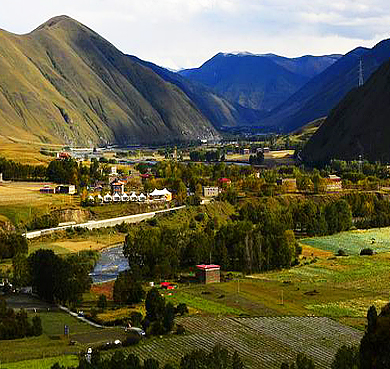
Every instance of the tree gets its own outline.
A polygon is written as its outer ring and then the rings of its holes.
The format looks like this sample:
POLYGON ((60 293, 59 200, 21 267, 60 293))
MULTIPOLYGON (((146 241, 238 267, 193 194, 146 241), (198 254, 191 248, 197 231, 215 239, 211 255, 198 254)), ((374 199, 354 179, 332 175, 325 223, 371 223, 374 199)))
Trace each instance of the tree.
POLYGON ((41 318, 38 316, 34 316, 32 320, 32 335, 36 336, 40 336, 41 335, 43 331, 42 329, 41 318))
POLYGON ((377 317, 375 307, 370 307, 367 314, 367 320, 368 322, 365 333, 361 341, 360 348, 360 369, 384 369, 390 367, 390 304, 386 304, 382 309, 381 312, 377 317))
POLYGON ((155 287, 154 287, 148 291, 145 302, 146 313, 146 317, 152 322, 157 320, 161 320, 163 318, 165 310, 165 301, 164 297, 161 296, 157 288, 155 287))
POLYGON ((245 367, 243 362, 237 351, 234 351, 234 353, 232 359, 232 369, 244 369, 245 367))
POLYGON ((159 363, 156 359, 150 358, 145 360, 144 359, 144 364, 143 368, 146 369, 159 369, 159 363))
POLYGON ((172 303, 170 302, 166 304, 164 313, 163 322, 164 329, 166 333, 170 332, 173 328, 174 324, 175 313, 175 309, 172 303))
POLYGON ((105 295, 104 294, 100 294, 98 299, 97 306, 99 309, 103 310, 107 308, 107 299, 105 295))
POLYGON ((300 352, 297 356, 296 361, 295 363, 291 363, 290 366, 288 363, 284 363, 281 365, 281 369, 315 369, 315 366, 313 361, 304 354, 300 352))
POLYGON ((359 350, 357 347, 350 346, 350 347, 343 345, 337 352, 331 366, 331 369, 360 369, 359 350))
POLYGON ((114 284, 113 295, 114 301, 121 304, 133 304, 141 302, 145 295, 145 292, 140 281, 137 281, 134 277, 132 271, 125 271, 120 273, 116 280, 114 284))

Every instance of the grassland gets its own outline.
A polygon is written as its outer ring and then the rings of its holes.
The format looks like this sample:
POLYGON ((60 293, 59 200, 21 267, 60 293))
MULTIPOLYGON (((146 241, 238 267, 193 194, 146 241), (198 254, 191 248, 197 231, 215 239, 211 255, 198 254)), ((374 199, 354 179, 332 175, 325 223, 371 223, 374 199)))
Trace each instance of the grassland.
POLYGON ((310 246, 314 248, 335 253, 336 253, 341 249, 350 255, 358 255, 363 248, 370 248, 378 253, 390 251, 390 227, 386 227, 384 228, 377 228, 365 230, 358 230, 343 232, 329 236, 309 238, 300 240, 302 244, 310 246))
POLYGON ((117 232, 95 232, 82 235, 80 235, 67 239, 57 234, 41 239, 30 241, 29 248, 29 254, 39 249, 51 249, 57 254, 66 254, 74 252, 78 252, 84 250, 100 250, 124 242, 125 234, 117 232))
POLYGON ((43 143, 27 141, 24 141, 14 137, 8 137, 0 135, 0 156, 12 160, 16 161, 23 164, 38 165, 47 165, 53 158, 49 156, 42 155, 40 152, 40 148, 51 148, 59 150, 63 146, 57 145, 47 145, 43 143))
POLYGON ((78 364, 78 357, 75 355, 64 355, 64 356, 39 359, 28 360, 20 361, 12 363, 8 363, 0 367, 3 369, 50 369, 57 361, 61 365, 66 367, 77 366, 78 364))
POLYGON ((63 209, 77 209, 78 207, 79 200, 77 196, 73 196, 57 194, 43 194, 38 191, 43 185, 43 183, 29 182, 16 182, 6 183, 8 182, 0 184, 0 215, 8 219, 15 225, 23 223, 27 223, 36 215, 48 213, 54 210, 63 209))
MULTIPOLYGON (((101 343, 112 339, 123 338, 123 333, 120 329, 116 328, 102 330, 91 326, 63 312, 55 311, 39 312, 42 321, 43 333, 40 337, 32 337, 9 341, 1 341, 0 350, 0 359, 2 364, 10 362, 15 362, 23 360, 41 359, 51 357, 61 357, 61 360, 68 355, 76 355, 81 349, 85 349, 85 345, 101 343), (70 335, 69 339, 64 336, 64 325, 69 325, 70 335), (79 343, 73 346, 69 346, 69 340, 75 340, 79 343)), ((68 356, 65 360, 73 358, 68 356)))

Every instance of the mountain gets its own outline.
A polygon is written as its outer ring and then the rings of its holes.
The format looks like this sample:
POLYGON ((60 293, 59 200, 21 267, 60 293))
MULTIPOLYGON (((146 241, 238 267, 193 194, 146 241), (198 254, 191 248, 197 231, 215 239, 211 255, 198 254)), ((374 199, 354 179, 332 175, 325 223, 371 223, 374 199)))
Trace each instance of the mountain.
POLYGON ((237 103, 247 108, 267 111, 279 105, 306 83, 315 75, 334 63, 341 56, 335 55, 318 57, 308 56, 290 59, 271 54, 261 55, 256 55, 248 53, 231 54, 219 53, 203 64, 200 68, 183 70, 179 72, 182 76, 211 88, 214 92, 232 102, 237 103))
POLYGON ((265 115, 265 113, 257 110, 246 108, 237 103, 233 103, 218 95, 202 84, 184 77, 180 74, 156 65, 150 62, 144 61, 134 56, 128 56, 134 61, 153 70, 156 73, 165 81, 175 85, 186 94, 207 119, 212 123, 214 127, 220 129, 228 127, 247 126, 254 126, 258 124, 265 115))
POLYGON ((321 73, 314 77, 298 91, 290 97, 283 103, 271 111, 268 116, 262 121, 262 125, 276 127, 284 131, 292 131, 315 119, 326 116, 350 90, 358 85, 360 59, 362 61, 364 78, 366 81, 374 71, 390 57, 390 40, 385 40, 370 49, 360 47, 353 50, 338 60, 321 73))
POLYGON ((0 134, 33 141, 79 145, 92 145, 108 143, 125 144, 144 144, 191 140, 202 138, 218 137, 216 130, 185 93, 172 84, 165 81, 150 69, 134 61, 96 33, 85 26, 66 16, 54 17, 27 35, 17 35, 0 30, 0 134))
POLYGON ((302 158, 308 162, 326 162, 332 159, 358 160, 360 154, 364 160, 390 162, 390 126, 389 122, 390 110, 390 59, 380 67, 362 87, 353 89, 334 109, 323 124, 306 145, 302 153, 302 158))

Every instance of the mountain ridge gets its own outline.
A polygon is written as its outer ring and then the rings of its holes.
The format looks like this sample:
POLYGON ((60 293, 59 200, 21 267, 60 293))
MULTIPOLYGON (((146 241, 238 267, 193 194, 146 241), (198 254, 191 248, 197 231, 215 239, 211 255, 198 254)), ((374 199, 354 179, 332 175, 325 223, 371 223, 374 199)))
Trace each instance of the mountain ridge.
POLYGON ((357 47, 346 54, 322 72, 314 77, 307 83, 280 105, 272 110, 262 121, 263 126, 277 127, 284 131, 289 132, 294 130, 309 122, 329 114, 329 113, 349 91, 358 85, 359 71, 359 60, 362 60, 363 64, 365 81, 376 69, 390 57, 390 38, 380 42, 371 48, 357 47))
POLYGON ((353 160, 363 159, 373 161, 390 162, 390 126, 387 121, 390 114, 390 59, 374 72, 364 85, 349 92, 345 97, 332 111, 326 120, 305 146, 302 153, 304 160, 310 163, 326 163, 332 159, 353 160))
POLYGON ((182 70, 178 73, 191 80, 203 84, 219 95, 233 103, 238 103, 244 107, 264 111, 268 111, 277 106, 284 101, 317 74, 338 59, 338 55, 315 57, 307 56, 291 59, 271 54, 257 55, 246 52, 237 54, 231 53, 219 53, 204 63, 198 68, 182 70))
POLYGON ((0 78, 0 117, 3 123, 0 128, 0 134, 36 138, 43 142, 90 145, 110 143, 122 144, 182 141, 203 138, 217 138, 218 134, 211 124, 182 91, 167 83, 151 70, 130 60, 109 42, 87 27, 67 16, 58 16, 47 21, 26 35, 15 35, 5 31, 0 31, 0 65, 3 72, 0 78))

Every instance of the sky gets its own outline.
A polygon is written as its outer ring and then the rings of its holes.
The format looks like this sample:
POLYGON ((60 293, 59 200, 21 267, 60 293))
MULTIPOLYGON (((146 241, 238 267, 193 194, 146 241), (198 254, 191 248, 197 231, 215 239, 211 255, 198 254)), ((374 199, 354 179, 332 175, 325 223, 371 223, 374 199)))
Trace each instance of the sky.
POLYGON ((304 55, 344 54, 358 46, 372 47, 379 41, 390 37, 390 1, 385 0, 250 0, 63 0, 3 0, 1 5, 0 20, 0 28, 18 34, 27 33, 52 17, 58 15, 68 15, 91 28, 112 43, 123 52, 171 69, 198 67, 218 52, 251 52, 256 54, 271 53, 288 57, 296 57, 304 55))

